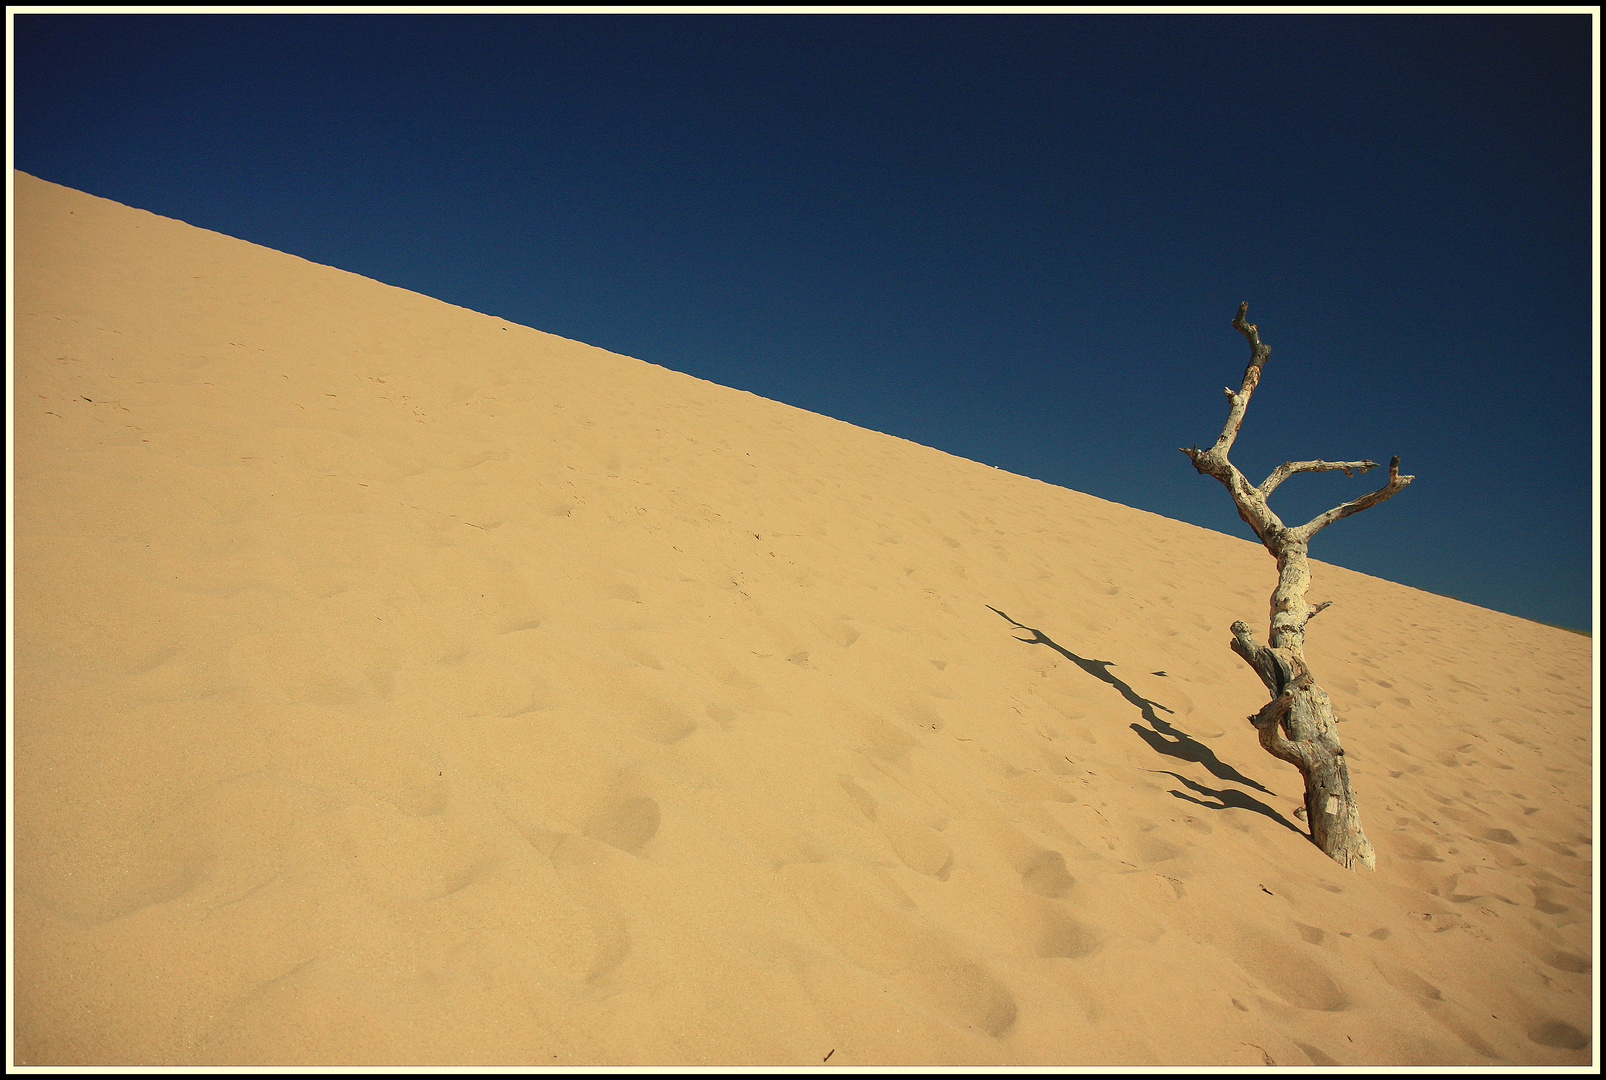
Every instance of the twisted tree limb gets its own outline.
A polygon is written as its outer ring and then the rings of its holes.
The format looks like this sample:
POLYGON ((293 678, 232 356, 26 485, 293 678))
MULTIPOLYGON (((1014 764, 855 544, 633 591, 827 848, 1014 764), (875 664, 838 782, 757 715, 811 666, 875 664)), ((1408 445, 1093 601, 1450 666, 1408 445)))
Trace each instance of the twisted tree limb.
POLYGON ((1330 601, 1311 607, 1304 598, 1310 583, 1308 547, 1311 536, 1327 525, 1389 499, 1415 478, 1400 474, 1398 455, 1390 461, 1388 482, 1382 488, 1342 504, 1298 526, 1289 527, 1268 507, 1268 497, 1287 478, 1301 472, 1342 471, 1349 476, 1378 466, 1374 461, 1329 462, 1322 460, 1283 463, 1256 487, 1227 458, 1271 350, 1260 339, 1257 326, 1246 321, 1247 302, 1241 305, 1232 325, 1248 340, 1252 352, 1239 390, 1226 389, 1230 410, 1220 435, 1209 449, 1183 448, 1199 473, 1217 478, 1227 489, 1239 513, 1278 562, 1279 582, 1272 595, 1269 645, 1257 645, 1246 622, 1234 622, 1232 648, 1255 670, 1271 694, 1271 701, 1250 719, 1265 750, 1299 769, 1306 783, 1305 808, 1313 842, 1345 867, 1376 865, 1374 851, 1364 834, 1330 700, 1308 671, 1303 652, 1305 627, 1330 601))

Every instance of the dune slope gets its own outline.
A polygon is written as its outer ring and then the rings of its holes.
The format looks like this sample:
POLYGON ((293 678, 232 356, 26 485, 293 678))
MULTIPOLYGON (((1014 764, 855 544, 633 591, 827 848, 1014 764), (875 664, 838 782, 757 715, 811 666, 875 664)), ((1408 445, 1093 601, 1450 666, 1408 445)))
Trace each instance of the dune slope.
POLYGON ((1318 563, 1307 655, 1337 708, 1378 870, 1345 872, 1304 838, 1298 774, 1261 751, 1247 722, 1265 691, 1227 646, 1234 619, 1263 627, 1276 569, 1257 545, 1005 472, 15 173, 15 1061, 25 1064, 1428 1065, 1587 1064, 1593 1056, 1591 639, 1318 563))

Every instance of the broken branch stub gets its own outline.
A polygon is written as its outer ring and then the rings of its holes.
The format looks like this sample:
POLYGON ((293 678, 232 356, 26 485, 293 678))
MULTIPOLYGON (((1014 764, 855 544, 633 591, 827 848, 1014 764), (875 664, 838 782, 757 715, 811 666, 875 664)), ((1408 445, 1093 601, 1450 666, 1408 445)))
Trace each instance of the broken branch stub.
POLYGON ((1286 462, 1272 471, 1260 486, 1251 485, 1227 457, 1270 353, 1254 324, 1246 322, 1247 301, 1231 323, 1250 343, 1251 356, 1239 391, 1226 390, 1230 410, 1220 435, 1210 449, 1182 448, 1199 473, 1217 478, 1227 489, 1239 513, 1278 562, 1279 580, 1272 596, 1269 644, 1257 644, 1247 623, 1234 622, 1232 648, 1260 676, 1272 699, 1250 719, 1266 752, 1299 768, 1305 782, 1304 810, 1314 844, 1345 867, 1376 865, 1374 850, 1364 834, 1330 700, 1311 675, 1303 654, 1305 627, 1330 601, 1311 607, 1304 598, 1310 583, 1308 548, 1310 537, 1328 524, 1387 500, 1415 478, 1400 474, 1398 455, 1390 462, 1388 483, 1379 489, 1326 511, 1300 526, 1288 528, 1270 508, 1267 499, 1282 482, 1299 472, 1341 471, 1349 476, 1378 466, 1372 461, 1329 462, 1324 460, 1286 462))

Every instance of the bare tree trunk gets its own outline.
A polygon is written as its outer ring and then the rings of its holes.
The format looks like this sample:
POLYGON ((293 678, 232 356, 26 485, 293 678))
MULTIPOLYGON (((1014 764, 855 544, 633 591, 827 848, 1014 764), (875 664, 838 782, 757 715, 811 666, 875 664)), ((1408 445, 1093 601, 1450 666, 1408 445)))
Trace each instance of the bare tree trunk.
POLYGON ((1310 582, 1308 552, 1310 536, 1330 523, 1386 500, 1415 478, 1398 473, 1399 457, 1391 461, 1389 482, 1382 488, 1323 513, 1302 526, 1289 528, 1270 509, 1267 501, 1274 488, 1296 472, 1341 470, 1348 476, 1377 466, 1375 462, 1291 461, 1277 467, 1259 487, 1251 485, 1227 457, 1271 349, 1260 341, 1257 327, 1244 321, 1248 303, 1242 304, 1233 324, 1251 344, 1251 358, 1238 393, 1228 388, 1229 416, 1220 436, 1210 449, 1183 448, 1201 474, 1214 476, 1226 486, 1240 514, 1276 559, 1280 578, 1272 596, 1269 644, 1257 645, 1247 623, 1234 622, 1232 648, 1255 670, 1270 692, 1271 701, 1250 719, 1265 750, 1297 767, 1305 780, 1305 814, 1314 844, 1344 867, 1375 866, 1374 850, 1364 833, 1331 703, 1310 672, 1303 651, 1306 624, 1329 604, 1310 607, 1305 598, 1310 582))

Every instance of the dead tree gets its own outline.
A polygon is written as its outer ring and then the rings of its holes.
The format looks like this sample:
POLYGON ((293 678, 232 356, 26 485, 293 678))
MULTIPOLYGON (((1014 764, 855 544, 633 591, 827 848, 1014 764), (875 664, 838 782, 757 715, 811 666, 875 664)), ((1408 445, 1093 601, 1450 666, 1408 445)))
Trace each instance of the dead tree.
POLYGON ((1370 868, 1375 865, 1374 850, 1363 831, 1331 703, 1310 672, 1303 653, 1305 627, 1330 601, 1311 608, 1305 598, 1311 580, 1307 552, 1311 536, 1327 525, 1386 500, 1415 478, 1400 474, 1398 455, 1391 460, 1386 486, 1334 508, 1297 527, 1286 527, 1266 502, 1275 488, 1294 473, 1339 470, 1350 476, 1377 466, 1374 461, 1336 462, 1317 460, 1279 464, 1259 487, 1251 485, 1227 457, 1271 349, 1259 339, 1257 326, 1245 322, 1246 301, 1231 324, 1247 338, 1252 350, 1240 390, 1225 389, 1230 406, 1226 423, 1212 448, 1183 448, 1199 473, 1215 477, 1226 486, 1241 516, 1275 558, 1280 576, 1271 600, 1269 644, 1256 644, 1249 626, 1241 621, 1233 623, 1231 648, 1249 664, 1270 691, 1271 701, 1250 719, 1265 750, 1299 769, 1305 781, 1304 809, 1314 844, 1348 869, 1358 862, 1370 868))

